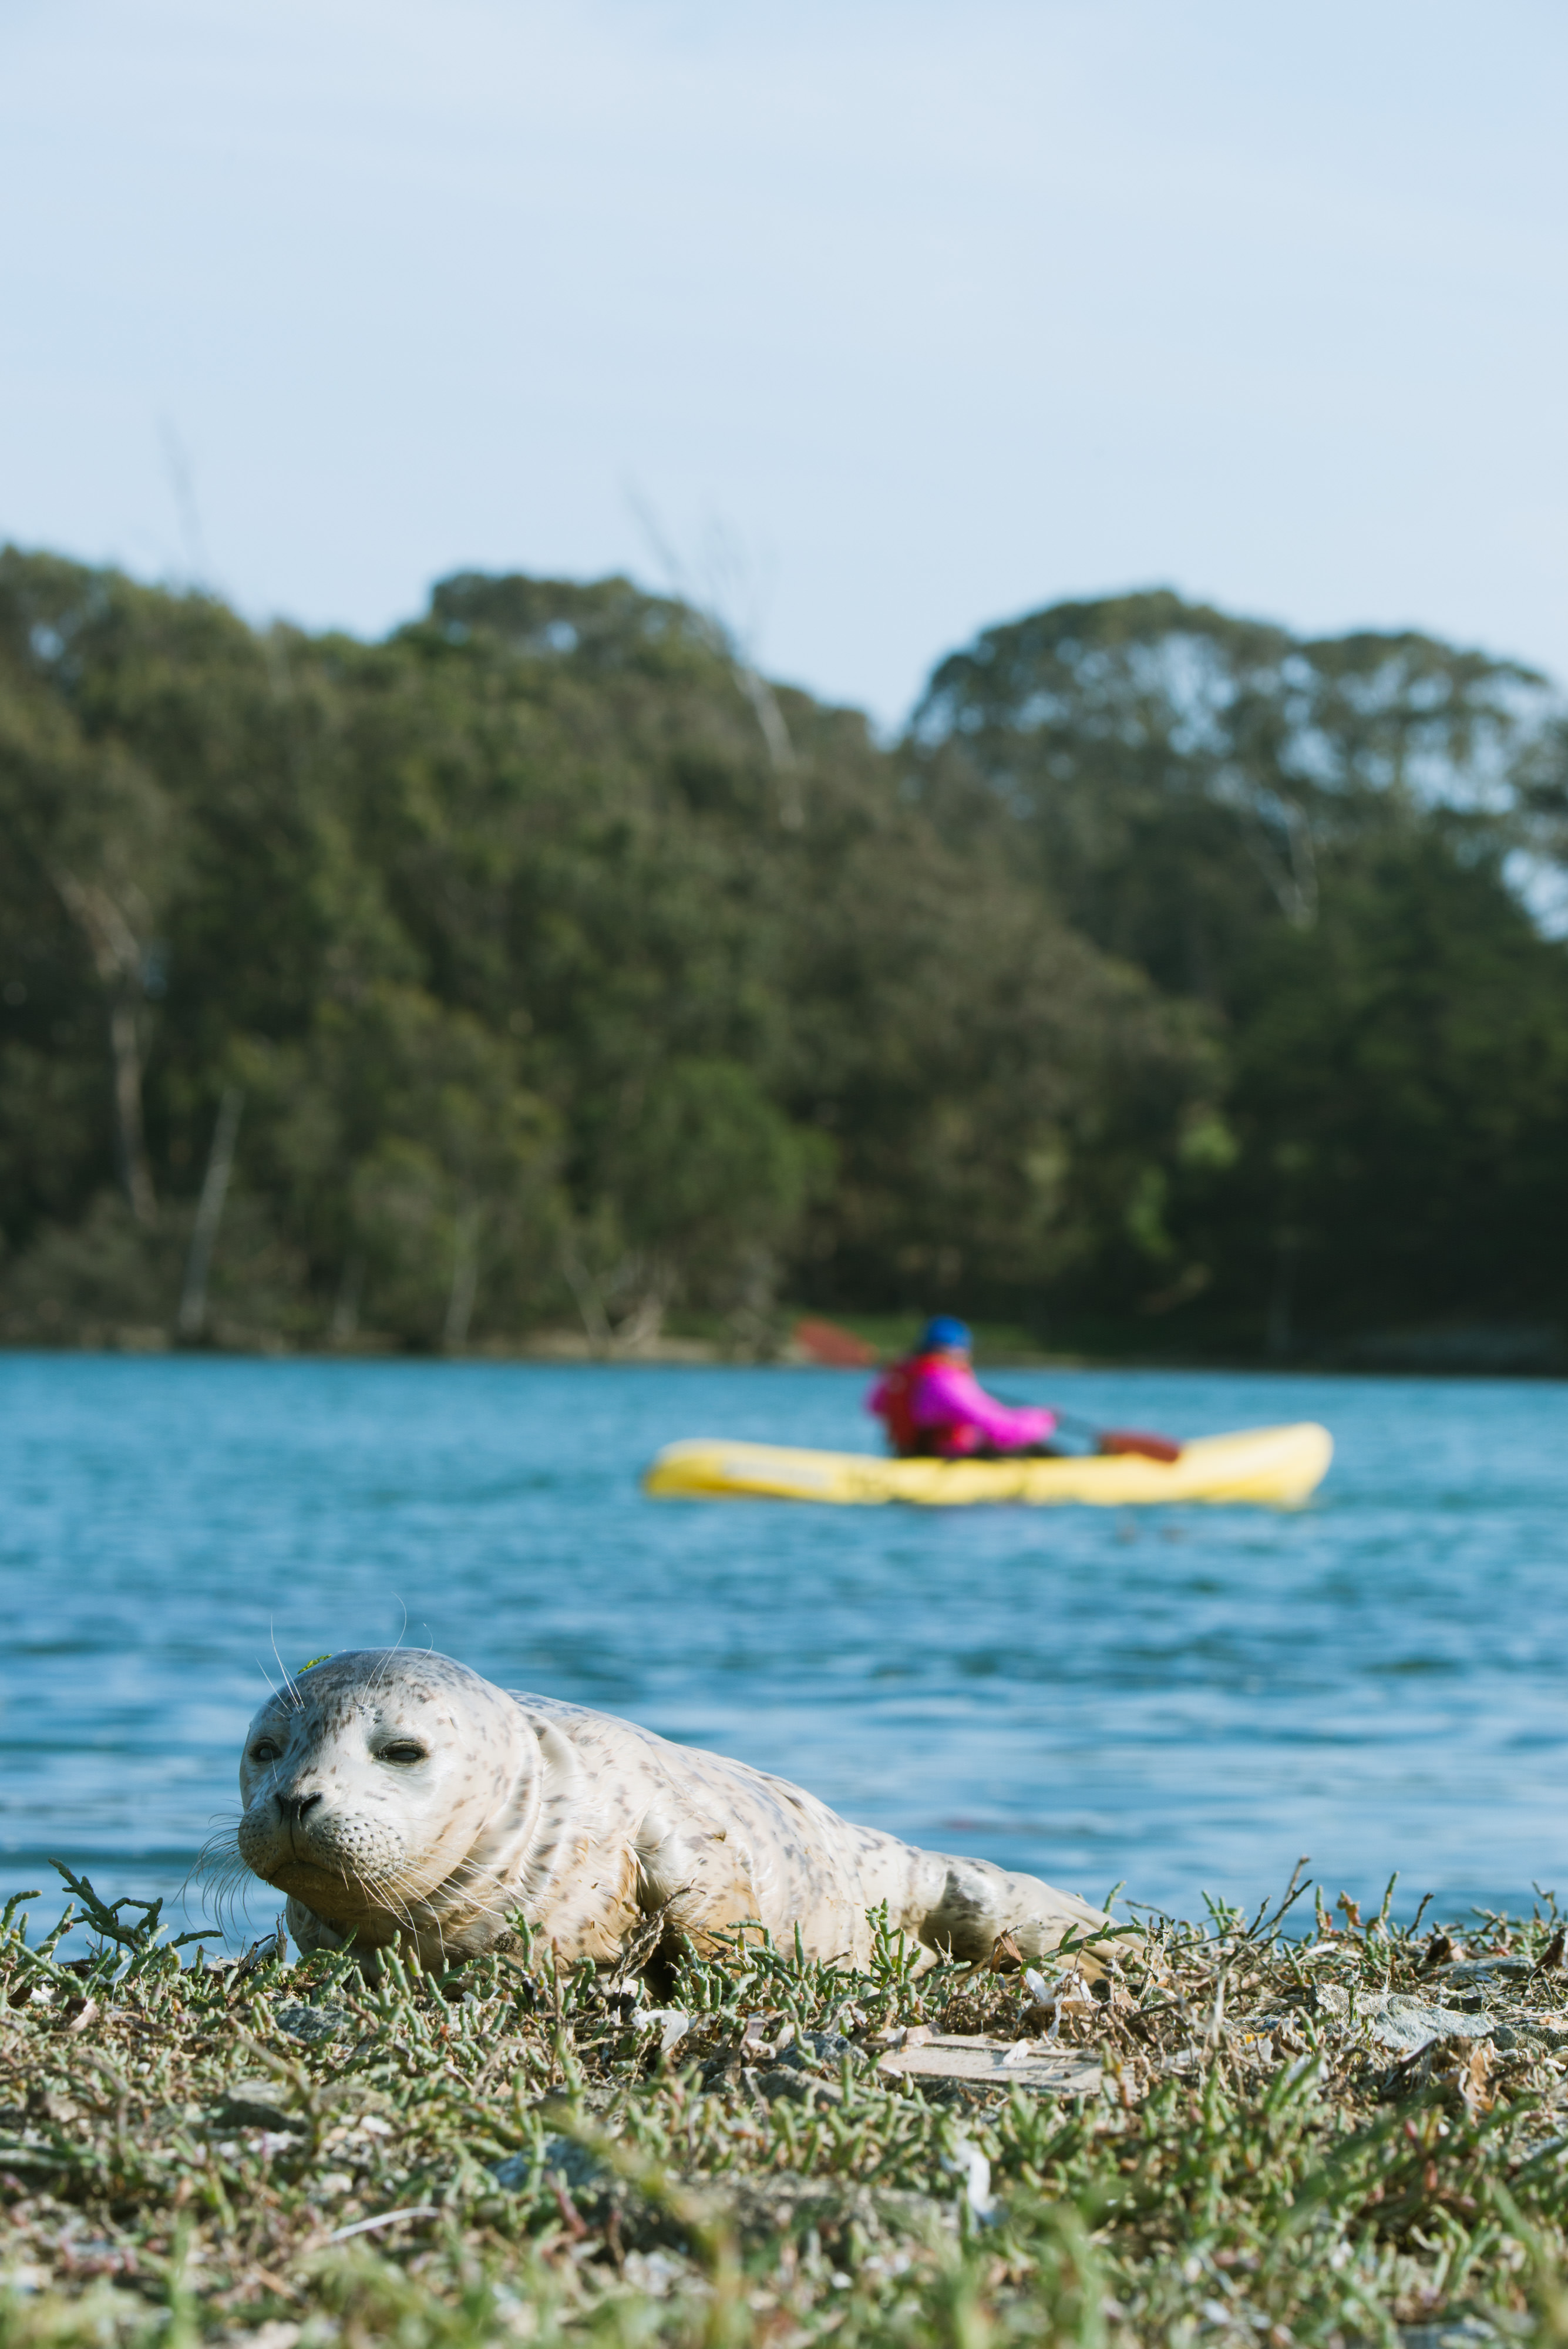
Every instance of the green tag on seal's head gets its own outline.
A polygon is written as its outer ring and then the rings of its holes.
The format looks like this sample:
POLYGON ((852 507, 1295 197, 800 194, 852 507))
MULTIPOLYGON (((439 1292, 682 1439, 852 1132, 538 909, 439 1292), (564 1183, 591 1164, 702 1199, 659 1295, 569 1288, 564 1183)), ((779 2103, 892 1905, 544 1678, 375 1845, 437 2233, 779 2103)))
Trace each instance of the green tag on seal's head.
POLYGON ((331 1660, 331 1651, 309 1660, 297 1670, 301 1673, 307 1671, 324 1662, 331 1660))

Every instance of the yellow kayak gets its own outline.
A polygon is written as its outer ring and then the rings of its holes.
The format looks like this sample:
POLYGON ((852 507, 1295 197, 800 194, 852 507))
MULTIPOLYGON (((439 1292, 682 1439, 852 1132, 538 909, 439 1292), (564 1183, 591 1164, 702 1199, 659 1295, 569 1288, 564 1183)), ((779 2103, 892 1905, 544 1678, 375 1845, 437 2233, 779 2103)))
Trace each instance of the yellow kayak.
POLYGON ((888 1458, 701 1438, 678 1443, 662 1449, 644 1476, 645 1490, 662 1497, 767 1497, 846 1506, 901 1501, 928 1506, 1012 1502, 1033 1504, 1075 1503, 1106 1506, 1179 1502, 1246 1503, 1289 1506, 1304 1503, 1323 1480, 1333 1455, 1333 1439, 1321 1424, 1303 1423, 1193 1439, 1170 1464, 1135 1454, 969 1462, 888 1458))

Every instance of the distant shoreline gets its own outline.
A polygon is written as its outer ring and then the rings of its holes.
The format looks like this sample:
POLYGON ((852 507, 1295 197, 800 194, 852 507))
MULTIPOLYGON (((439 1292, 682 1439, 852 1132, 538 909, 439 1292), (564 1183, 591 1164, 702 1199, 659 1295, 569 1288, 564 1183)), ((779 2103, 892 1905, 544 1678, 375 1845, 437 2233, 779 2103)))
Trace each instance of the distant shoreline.
MULTIPOLYGON (((622 1349, 598 1347, 572 1331, 545 1331, 509 1343, 495 1340, 461 1349, 414 1350, 365 1337, 331 1346, 293 1346, 272 1336, 190 1346, 161 1329, 133 1326, 103 1331, 78 1343, 0 1342, 0 1356, 149 1360, 171 1358, 244 1361, 505 1365, 542 1367, 835 1371, 840 1376, 866 1379, 873 1367, 823 1363, 791 1345, 767 1356, 732 1351, 715 1340, 672 1336, 622 1349)), ((1568 1352, 1532 1361, 1478 1346, 1474 1351, 1442 1343, 1440 1332, 1427 1350, 1417 1345, 1369 1359, 1354 1341, 1335 1350, 1272 1361, 1229 1355, 1156 1356, 977 1349, 976 1361, 981 1371, 1235 1375, 1522 1381, 1534 1384, 1568 1381, 1568 1352)))

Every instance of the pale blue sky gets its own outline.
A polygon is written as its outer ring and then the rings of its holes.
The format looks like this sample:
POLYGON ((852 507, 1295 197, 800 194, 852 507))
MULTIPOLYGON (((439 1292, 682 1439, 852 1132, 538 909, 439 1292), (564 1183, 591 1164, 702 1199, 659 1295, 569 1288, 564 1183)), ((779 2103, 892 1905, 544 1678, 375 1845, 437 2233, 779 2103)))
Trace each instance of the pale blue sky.
POLYGON ((1314 629, 1416 624, 1568 671, 1566 12, 1559 0, 1319 0, 1308 10, 1232 0, 0 0, 0 534, 171 578, 200 570, 248 612, 376 631, 417 609, 432 577, 465 564, 660 580, 628 485, 650 503, 695 575, 717 524, 742 552, 732 599, 772 670, 896 719, 936 657, 985 623, 1062 596, 1158 582, 1314 629), (195 534, 171 478, 185 464, 194 489, 195 534))

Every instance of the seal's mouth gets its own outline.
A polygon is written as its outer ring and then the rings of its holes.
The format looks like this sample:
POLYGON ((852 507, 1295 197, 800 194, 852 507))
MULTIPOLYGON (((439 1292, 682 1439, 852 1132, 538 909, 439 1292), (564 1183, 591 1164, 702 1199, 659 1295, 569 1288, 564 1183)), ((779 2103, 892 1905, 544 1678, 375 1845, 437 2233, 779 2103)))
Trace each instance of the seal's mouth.
POLYGON ((340 1927, 363 1929, 384 1924, 393 1930, 407 1906, 406 1898, 400 1898, 396 1887, 345 1868, 327 1866, 282 1852, 253 1871, 269 1885, 298 1899, 327 1922, 340 1927))
POLYGON ((368 1890, 350 1871, 321 1864, 292 1852, 283 1851, 268 1857, 260 1867, 252 1862, 254 1871, 265 1881, 278 1889, 308 1899, 314 1907, 331 1896, 355 1902, 364 1900, 368 1890))
POLYGON ((283 1852, 254 1869, 265 1880, 283 1889, 302 1890, 308 1886, 317 1890, 333 1885, 341 1889, 357 1889, 355 1878, 345 1869, 327 1867, 292 1852, 283 1852))
POLYGON ((252 1873, 273 1887, 296 1896, 326 1913, 346 1906, 359 1911, 377 1905, 377 1892, 399 1875, 398 1854, 386 1852, 379 1866, 366 1853, 335 1847, 335 1838, 321 1839, 295 1823, 266 1823, 260 1833, 253 1823, 242 1820, 238 1839, 240 1856, 252 1873))

